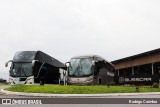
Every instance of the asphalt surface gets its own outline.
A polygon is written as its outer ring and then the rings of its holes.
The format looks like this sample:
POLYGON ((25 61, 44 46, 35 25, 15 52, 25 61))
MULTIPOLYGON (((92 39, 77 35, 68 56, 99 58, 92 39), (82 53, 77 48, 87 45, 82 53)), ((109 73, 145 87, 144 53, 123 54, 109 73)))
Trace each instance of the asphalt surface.
POLYGON ((141 105, 135 104, 137 105, 133 104, 132 105, 130 104, 56 104, 52 105, 49 104, 45 105, 12 105, 8 106, 4 105, 5 106, 0 106, 1 107, 149 107, 154 106, 155 107, 159 107, 160 105, 152 105, 150 104, 146 105, 148 104, 141 105))

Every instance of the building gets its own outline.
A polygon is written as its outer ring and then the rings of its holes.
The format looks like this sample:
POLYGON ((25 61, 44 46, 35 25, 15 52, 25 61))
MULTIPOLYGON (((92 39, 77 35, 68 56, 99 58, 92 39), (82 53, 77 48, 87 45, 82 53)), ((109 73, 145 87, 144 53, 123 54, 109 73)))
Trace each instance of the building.
POLYGON ((149 85, 155 83, 153 82, 157 82, 158 84, 160 77, 160 48, 158 49, 146 52, 132 56, 117 60, 111 62, 115 65, 116 72, 115 73, 115 82, 118 84, 144 84, 149 85))

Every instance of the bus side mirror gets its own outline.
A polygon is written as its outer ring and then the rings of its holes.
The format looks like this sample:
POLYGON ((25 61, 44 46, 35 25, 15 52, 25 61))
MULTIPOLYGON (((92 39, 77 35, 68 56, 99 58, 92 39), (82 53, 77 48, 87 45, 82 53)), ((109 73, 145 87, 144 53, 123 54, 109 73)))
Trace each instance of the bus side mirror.
POLYGON ((95 65, 95 61, 93 59, 92 64, 94 67, 95 65))
POLYGON ((8 62, 6 62, 5 65, 5 67, 8 67, 8 62))
POLYGON ((39 61, 37 60, 33 60, 32 63, 32 67, 34 67, 36 61, 39 61))
POLYGON ((10 62, 14 62, 11 60, 9 60, 9 61, 5 63, 5 67, 8 67, 8 63, 10 62))
POLYGON ((70 64, 70 62, 66 62, 65 64, 65 68, 68 68, 70 64))
POLYGON ((68 68, 70 64, 70 62, 66 62, 65 65, 65 70, 69 71, 68 70, 68 68))

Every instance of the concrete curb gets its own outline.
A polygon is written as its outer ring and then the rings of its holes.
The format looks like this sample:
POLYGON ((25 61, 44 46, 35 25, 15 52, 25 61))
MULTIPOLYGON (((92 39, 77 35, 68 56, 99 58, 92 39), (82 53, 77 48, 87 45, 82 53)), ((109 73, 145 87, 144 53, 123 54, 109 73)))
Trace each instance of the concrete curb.
POLYGON ((41 97, 102 97, 117 96, 129 96, 144 95, 160 95, 160 92, 155 92, 141 93, 116 93, 112 94, 114 93, 102 94, 55 94, 41 93, 29 93, 19 92, 15 92, 7 91, 3 89, 1 89, 1 92, 7 94, 11 95, 26 96, 41 97))

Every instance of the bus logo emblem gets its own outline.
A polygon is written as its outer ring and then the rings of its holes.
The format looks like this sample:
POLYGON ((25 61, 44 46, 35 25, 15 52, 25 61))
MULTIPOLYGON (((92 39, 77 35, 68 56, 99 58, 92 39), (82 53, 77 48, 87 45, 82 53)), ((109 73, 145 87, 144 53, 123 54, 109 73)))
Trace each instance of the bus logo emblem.
POLYGON ((119 83, 124 83, 124 78, 123 77, 119 77, 119 83))

